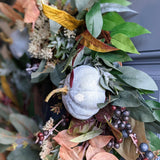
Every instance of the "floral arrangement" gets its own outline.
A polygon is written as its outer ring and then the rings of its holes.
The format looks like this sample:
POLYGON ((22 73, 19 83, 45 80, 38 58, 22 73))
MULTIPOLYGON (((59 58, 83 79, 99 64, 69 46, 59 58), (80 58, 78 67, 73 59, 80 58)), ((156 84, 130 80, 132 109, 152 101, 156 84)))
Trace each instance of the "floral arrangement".
POLYGON ((0 151, 5 153, 1 156, 7 156, 7 160, 31 159, 54 160, 95 160, 99 159, 114 160, 122 159, 131 160, 149 160, 158 159, 160 142, 158 134, 160 127, 160 103, 154 100, 149 94, 159 89, 153 79, 145 73, 130 66, 123 66, 121 63, 132 60, 128 53, 135 54, 139 54, 132 41, 131 38, 144 34, 149 34, 150 32, 138 24, 131 22, 126 22, 120 14, 122 12, 130 12, 134 14, 137 12, 127 7, 132 4, 126 0, 72 0, 68 1, 64 0, 37 1, 33 0, 17 0, 12 4, 0 3, 1 16, 9 25, 18 29, 12 33, 8 38, 3 31, 0 34, 1 41, 7 45, 10 52, 9 58, 1 57, 1 67, 0 71, 1 79, 1 103, 0 107, 1 111, 0 116, 1 121, 0 136, 0 151), (34 108, 33 94, 31 90, 35 84, 44 83, 47 78, 52 84, 52 86, 48 86, 49 90, 44 101, 45 106, 49 106, 52 113, 57 114, 58 118, 52 116, 42 128, 43 124, 28 117, 26 112, 34 108), (142 97, 146 95, 152 99, 146 100, 142 97))

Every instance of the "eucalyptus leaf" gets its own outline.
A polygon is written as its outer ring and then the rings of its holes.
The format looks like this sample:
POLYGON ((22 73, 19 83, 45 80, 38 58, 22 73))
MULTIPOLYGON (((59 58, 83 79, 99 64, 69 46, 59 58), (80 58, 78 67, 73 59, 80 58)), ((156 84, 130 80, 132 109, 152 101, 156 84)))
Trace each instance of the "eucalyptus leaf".
POLYGON ((33 83, 37 83, 43 81, 48 75, 48 73, 43 72, 46 62, 46 60, 42 60, 37 71, 36 72, 32 72, 31 77, 31 82, 33 83))
POLYGON ((144 122, 154 122, 155 120, 154 116, 150 109, 145 106, 141 105, 140 107, 130 107, 126 108, 130 111, 130 116, 136 120, 138 120, 144 122))
POLYGON ((118 95, 120 97, 112 103, 114 105, 122 107, 122 106, 129 107, 138 107, 142 105, 141 101, 139 99, 139 95, 136 90, 132 90, 132 89, 129 90, 125 89, 124 91, 120 91, 118 95))
POLYGON ((6 145, 11 144, 15 142, 17 138, 17 136, 11 132, 2 128, 0 128, 0 144, 5 144, 6 145))
POLYGON ((128 54, 122 51, 116 51, 112 52, 108 52, 107 54, 101 53, 97 53, 98 56, 102 59, 104 59, 112 63, 113 62, 121 62, 132 61, 132 60, 128 55, 128 54))
POLYGON ((24 115, 12 113, 9 117, 10 121, 12 124, 16 129, 19 133, 19 134, 23 136, 27 136, 31 135, 35 133, 39 130, 37 124, 36 125, 35 121, 28 117, 24 115))
POLYGON ((118 25, 112 29, 111 33, 111 37, 112 36, 118 33, 121 33, 126 35, 130 38, 138 36, 143 34, 152 33, 140 25, 136 23, 130 22, 125 22, 125 23, 118 25))
POLYGON ((119 25, 125 22, 123 18, 116 12, 108 12, 107 14, 103 15, 103 25, 102 29, 106 31, 111 31, 114 27, 119 25))
POLYGON ((8 106, 6 106, 1 103, 0 104, 0 117, 6 119, 4 120, 8 120, 10 112, 10 108, 9 110, 8 106))
POLYGON ((86 7, 86 6, 90 0, 75 0, 75 3, 77 8, 79 12, 87 8, 86 7))
POLYGON ((98 128, 96 128, 91 131, 81 135, 71 140, 72 142, 79 143, 86 141, 95 137, 99 135, 104 131, 98 128))
POLYGON ((0 153, 1 153, 5 151, 7 151, 5 150, 11 146, 12 145, 8 145, 0 144, 0 153))
POLYGON ((62 80, 66 77, 66 73, 64 71, 62 74, 62 70, 64 69, 65 62, 60 62, 62 63, 58 63, 55 67, 54 69, 50 74, 50 79, 53 84, 58 87, 61 80, 62 80))
POLYGON ((160 140, 158 136, 156 136, 156 134, 150 131, 147 132, 147 137, 149 141, 149 145, 151 149, 151 151, 156 151, 160 149, 160 140))
POLYGON ((98 3, 95 3, 94 5, 89 11, 86 15, 86 23, 88 31, 92 34, 95 38, 98 37, 98 36, 101 32, 103 24, 102 14, 101 13, 100 3, 96 2, 98 3))
POLYGON ((124 6, 127 6, 131 4, 132 3, 126 0, 100 0, 100 3, 117 3, 124 6))
POLYGON ((126 6, 123 6, 119 4, 115 3, 103 3, 99 6, 101 6, 101 11, 102 13, 111 12, 128 12, 137 13, 137 12, 133 10, 126 6))
POLYGON ((124 74, 120 74, 117 76, 121 79, 126 83, 131 86, 135 88, 147 90, 157 90, 158 88, 156 84, 152 78, 144 72, 136 69, 132 67, 126 66, 122 66, 124 67, 120 67, 119 70, 124 74))
POLYGON ((153 116, 154 116, 156 120, 160 122, 160 110, 156 110, 153 112, 153 116))
POLYGON ((118 34, 113 35, 111 39, 111 41, 112 45, 113 45, 119 49, 121 49, 123 51, 131 53, 139 54, 139 53, 132 42, 129 37, 124 34, 120 33, 116 33, 118 34))
POLYGON ((9 153, 8 157, 7 155, 7 160, 39 160, 39 153, 31 148, 32 147, 28 146, 24 148, 23 147, 17 148, 15 148, 17 149, 9 153))
POLYGON ((50 30, 50 31, 57 34, 61 26, 60 24, 50 19, 49 18, 50 30))

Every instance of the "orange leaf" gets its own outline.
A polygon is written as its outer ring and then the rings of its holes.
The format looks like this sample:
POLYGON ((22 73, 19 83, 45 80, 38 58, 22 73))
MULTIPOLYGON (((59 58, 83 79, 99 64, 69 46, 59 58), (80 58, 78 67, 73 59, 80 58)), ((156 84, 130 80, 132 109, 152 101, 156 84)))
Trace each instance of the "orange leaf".
POLYGON ((93 147, 102 148, 106 146, 110 141, 110 140, 114 138, 115 137, 111 136, 100 135, 96 137, 95 137, 90 140, 89 141, 90 145, 93 147))
POLYGON ((2 88, 4 92, 12 101, 12 102, 18 106, 18 102, 16 98, 12 92, 9 85, 5 76, 1 76, 0 79, 1 77, 1 82, 2 88))
POLYGON ((5 3, 0 2, 0 11, 2 12, 9 18, 15 22, 17 19, 23 20, 23 19, 20 14, 19 14, 15 11, 14 11, 12 7, 5 3))
POLYGON ((99 152, 101 153, 97 153, 91 160, 118 160, 113 154, 106 152, 99 152))
POLYGON ((26 1, 22 0, 17 0, 15 4, 13 5, 13 9, 14 8, 23 13, 23 12, 25 13, 24 18, 24 22, 27 23, 34 23, 37 19, 39 16, 40 12, 38 8, 37 7, 36 1, 34 0, 24 0, 26 1))
POLYGON ((56 22, 60 24, 66 28, 70 30, 74 30, 75 29, 79 26, 84 23, 84 21, 75 19, 75 18, 66 12, 62 10, 57 9, 55 8, 42 3, 43 7, 43 11, 46 16, 50 19, 51 19, 56 22))
POLYGON ((74 138, 75 138, 75 136, 69 135, 67 132, 67 130, 64 130, 60 132, 53 138, 59 145, 69 148, 74 147, 77 145, 79 144, 74 142, 69 141, 74 138))
POLYGON ((107 152, 105 150, 100 148, 94 147, 90 145, 87 150, 86 154, 86 158, 87 160, 91 160, 93 156, 95 156, 97 153, 102 152, 107 152))
POLYGON ((80 44, 85 45, 83 46, 87 47, 92 50, 99 52, 109 52, 118 50, 120 50, 116 48, 108 45, 95 38, 86 30, 86 31, 82 33, 76 38, 77 40, 81 37, 83 37, 81 41, 80 40, 80 44))

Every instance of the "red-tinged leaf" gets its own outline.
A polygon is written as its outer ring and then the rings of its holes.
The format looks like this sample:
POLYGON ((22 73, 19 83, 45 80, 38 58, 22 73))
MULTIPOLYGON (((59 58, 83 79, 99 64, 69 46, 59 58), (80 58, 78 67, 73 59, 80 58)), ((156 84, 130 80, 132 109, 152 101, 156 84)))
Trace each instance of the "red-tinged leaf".
MULTIPOLYGON (((124 139, 123 143, 121 143, 120 148, 116 150, 124 159, 129 160, 135 160, 139 155, 139 153, 136 153, 136 148, 133 142, 130 137, 124 139)), ((133 119, 130 120, 130 121, 133 131, 133 133, 136 133, 138 141, 138 147, 142 142, 144 143, 148 143, 146 138, 145 131, 144 122, 140 122, 133 119)))
POLYGON ((86 153, 86 160, 91 160, 93 156, 95 156, 97 153, 102 152, 107 152, 105 150, 100 148, 94 147, 90 145, 87 150, 86 153))
MULTIPOLYGON (((113 154, 106 152, 102 152, 98 153, 94 156, 93 157, 91 160, 118 160, 113 154)), ((130 160, 129 158, 128 160, 130 160)))
POLYGON ((77 135, 86 133, 91 130, 94 126, 95 122, 95 119, 92 118, 87 120, 80 120, 73 118, 70 123, 68 130, 68 133, 72 135, 77 135))
POLYGON ((120 140, 122 137, 122 133, 117 129, 113 126, 112 125, 111 123, 107 121, 107 123, 111 129, 111 130, 113 134, 116 138, 118 140, 120 140))
POLYGON ((120 50, 116 48, 108 45, 95 38, 87 31, 86 31, 82 33, 75 39, 77 40, 81 37, 83 37, 81 41, 80 40, 80 44, 85 45, 83 46, 87 47, 92 50, 99 52, 109 52, 118 50, 120 50))
POLYGON ((4 14, 13 21, 15 22, 17 19, 22 20, 23 20, 23 19, 20 14, 19 14, 15 11, 14 11, 12 7, 5 3, 0 2, 0 11, 4 13, 2 14, 4 14))
POLYGON ((74 136, 72 136, 67 133, 67 130, 64 130, 60 132, 53 138, 59 145, 69 148, 74 147, 77 145, 79 144, 74 142, 69 141, 74 138, 76 137, 74 136))
POLYGON ((89 141, 90 145, 93 147, 102 148, 106 146, 110 141, 110 140, 114 138, 115 137, 111 136, 100 135, 96 137, 95 137, 90 140, 89 141))
POLYGON ((85 147, 81 146, 74 147, 73 149, 70 149, 64 146, 62 146, 61 145, 59 154, 61 159, 64 160, 83 160, 83 159, 85 152, 85 147))
POLYGON ((37 6, 36 1, 37 0, 24 0, 26 1, 22 0, 17 0, 15 4, 13 5, 13 9, 14 8, 23 13, 23 12, 25 13, 24 18, 24 22, 27 23, 34 23, 37 19, 39 16, 40 12, 37 6))

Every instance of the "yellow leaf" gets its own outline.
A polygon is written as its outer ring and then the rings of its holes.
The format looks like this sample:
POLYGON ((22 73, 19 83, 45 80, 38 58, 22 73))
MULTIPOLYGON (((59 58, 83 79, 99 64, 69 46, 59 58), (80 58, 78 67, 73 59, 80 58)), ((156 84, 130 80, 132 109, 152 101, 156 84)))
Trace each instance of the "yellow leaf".
POLYGON ((16 98, 12 92, 9 85, 5 76, 1 76, 0 79, 1 77, 1 82, 2 88, 5 94, 11 99, 14 104, 18 106, 18 102, 16 98))
POLYGON ((62 10, 57 9, 53 7, 47 5, 43 3, 42 2, 43 10, 44 14, 50 19, 51 19, 56 22, 60 24, 66 28, 72 31, 72 30, 76 29, 76 28, 84 23, 84 21, 75 19, 75 18, 66 12, 62 10))

